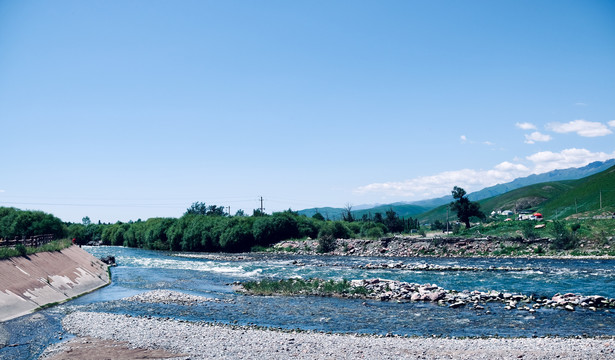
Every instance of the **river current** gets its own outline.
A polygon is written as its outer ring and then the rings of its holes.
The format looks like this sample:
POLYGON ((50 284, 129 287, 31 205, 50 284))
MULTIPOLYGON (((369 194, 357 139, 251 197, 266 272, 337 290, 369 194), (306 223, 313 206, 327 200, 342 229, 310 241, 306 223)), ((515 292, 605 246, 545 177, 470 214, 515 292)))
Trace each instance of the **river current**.
POLYGON ((389 334, 427 336, 572 336, 615 336, 615 311, 601 309, 594 311, 579 308, 575 311, 542 308, 533 313, 517 310, 505 310, 502 303, 488 303, 482 311, 465 307, 453 309, 430 303, 414 302, 403 303, 315 297, 250 296, 236 293, 230 284, 234 282, 267 278, 286 278, 357 279, 380 278, 424 284, 428 283, 454 290, 491 290, 551 297, 557 293, 577 293, 615 298, 615 260, 574 259, 410 258, 385 258, 306 256, 282 254, 185 254, 116 247, 84 247, 96 257, 115 255, 117 266, 111 269, 112 285, 58 306, 0 324, 0 359, 36 359, 48 345, 71 336, 63 331, 60 321, 65 314, 77 310, 148 316, 243 325, 255 325, 286 329, 298 329, 340 333, 389 334), (156 289, 172 290, 219 300, 192 305, 138 303, 121 300, 126 297, 156 289), (516 271, 432 271, 389 269, 365 270, 359 266, 395 262, 407 264, 474 267, 483 269, 502 267, 524 269, 516 271))

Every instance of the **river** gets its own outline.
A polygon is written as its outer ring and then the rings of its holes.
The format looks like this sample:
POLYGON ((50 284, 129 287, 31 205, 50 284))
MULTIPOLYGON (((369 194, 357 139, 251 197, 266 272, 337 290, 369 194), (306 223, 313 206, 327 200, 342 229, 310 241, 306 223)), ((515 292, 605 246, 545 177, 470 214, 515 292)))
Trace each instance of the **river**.
POLYGON ((0 359, 35 359, 50 344, 73 336, 62 331, 61 320, 64 315, 75 310, 175 318, 186 320, 321 331, 428 336, 568 336, 585 335, 590 336, 615 335, 615 311, 601 309, 594 311, 579 308, 572 312, 559 309, 540 308, 534 313, 516 310, 505 310, 502 303, 489 303, 482 311, 465 307, 453 309, 422 302, 402 303, 314 297, 249 296, 235 293, 230 284, 236 281, 256 280, 264 278, 290 278, 355 279, 382 278, 423 284, 429 283, 456 290, 493 290, 550 297, 557 293, 577 293, 615 298, 615 260, 576 259, 412 258, 384 258, 305 256, 286 254, 186 254, 117 247, 84 247, 96 257, 115 255, 118 266, 112 268, 112 285, 58 306, 0 324, 0 359), (167 289, 211 298, 218 300, 192 306, 169 304, 135 303, 121 299, 153 289, 167 289), (401 262, 406 264, 474 267, 484 269, 495 267, 524 268, 517 271, 426 271, 389 269, 367 270, 358 267, 367 264, 401 262))

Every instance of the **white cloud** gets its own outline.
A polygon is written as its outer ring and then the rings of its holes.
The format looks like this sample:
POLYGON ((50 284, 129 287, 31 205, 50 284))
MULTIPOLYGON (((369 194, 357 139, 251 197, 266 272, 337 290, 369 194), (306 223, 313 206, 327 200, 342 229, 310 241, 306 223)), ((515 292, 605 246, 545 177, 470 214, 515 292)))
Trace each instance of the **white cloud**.
POLYGON ((469 192, 480 190, 486 187, 508 182, 520 177, 542 173, 557 169, 564 169, 572 167, 581 167, 595 161, 604 161, 615 157, 615 151, 611 154, 600 152, 592 152, 586 149, 580 149, 572 148, 556 153, 549 151, 539 152, 528 156, 523 160, 528 164, 523 164, 519 161, 511 162, 506 161, 496 165, 493 169, 485 170, 464 169, 453 171, 448 171, 429 176, 424 176, 397 182, 391 182, 375 183, 359 187, 354 192, 359 194, 378 193, 386 197, 417 199, 424 199, 442 196, 448 194, 454 186, 460 186, 469 192))
POLYGON ((517 172, 524 173, 529 171, 530 169, 525 166, 526 165, 521 164, 517 164, 506 161, 495 166, 495 169, 499 171, 508 172, 517 172))
POLYGON ((534 124, 527 122, 523 122, 525 123, 516 123, 515 126, 521 129, 526 130, 531 130, 536 129, 536 126, 534 124))
POLYGON ((594 153, 586 149, 570 148, 572 149, 565 149, 558 153, 547 151, 539 152, 526 157, 527 160, 531 161, 534 165, 533 173, 541 173, 551 171, 557 169, 564 169, 574 167, 581 167, 595 161, 604 161, 610 159, 615 158, 615 151, 610 154, 602 152, 598 152, 594 153))
POLYGON ((467 141, 467 137, 465 135, 461 135, 460 138, 462 142, 466 142, 467 141))
POLYGON ((529 169, 521 164, 515 164, 508 162, 504 162, 489 170, 479 170, 465 169, 454 171, 447 171, 435 175, 420 177, 400 182, 375 183, 357 188, 355 192, 362 194, 369 193, 381 193, 387 196, 422 198, 426 198, 440 196, 449 193, 454 186, 461 186, 470 191, 478 190, 491 185, 510 181, 517 177, 522 176, 528 173, 529 169))
POLYGON ((615 127, 615 120, 612 120, 608 122, 608 125, 612 127, 615 127))
POLYGON ((488 146, 492 146, 496 144, 490 141, 485 141, 482 143, 488 146))
POLYGON ((585 137, 594 137, 603 136, 613 133, 607 126, 602 123, 598 122, 593 122, 587 121, 583 119, 575 120, 566 123, 560 123, 556 122, 547 124, 548 129, 558 133, 564 133, 575 132, 579 135, 585 137))
POLYGON ((573 105, 577 106, 587 106, 587 104, 582 102, 578 102, 573 105))
POLYGON ((536 131, 530 134, 525 134, 525 143, 532 144, 536 142, 546 142, 552 140, 552 138, 550 135, 541 133, 536 131))

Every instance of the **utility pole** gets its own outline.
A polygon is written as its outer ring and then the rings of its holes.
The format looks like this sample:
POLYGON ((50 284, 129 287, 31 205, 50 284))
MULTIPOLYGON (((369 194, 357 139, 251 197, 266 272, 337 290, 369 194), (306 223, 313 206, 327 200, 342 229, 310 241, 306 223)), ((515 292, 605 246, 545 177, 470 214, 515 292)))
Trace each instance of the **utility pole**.
POLYGON ((447 205, 447 224, 446 231, 448 235, 449 229, 449 213, 450 205, 451 204, 447 205))
POLYGON ((263 206, 263 198, 261 195, 260 200, 260 211, 263 215, 264 214, 264 210, 265 210, 263 206))
POLYGON ((231 216, 231 207, 229 206, 227 207, 228 211, 228 215, 231 216))

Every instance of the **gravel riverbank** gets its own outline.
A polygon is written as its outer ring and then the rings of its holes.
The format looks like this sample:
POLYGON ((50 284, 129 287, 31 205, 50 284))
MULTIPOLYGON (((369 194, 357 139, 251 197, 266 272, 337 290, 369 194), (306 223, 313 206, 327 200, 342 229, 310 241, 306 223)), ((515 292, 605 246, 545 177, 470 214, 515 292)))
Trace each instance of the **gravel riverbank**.
MULTIPOLYGON (((377 337, 269 330, 205 323, 197 323, 166 319, 137 317, 104 313, 75 312, 66 316, 62 323, 66 330, 80 337, 89 337, 105 341, 124 342, 133 348, 166 350, 171 354, 182 354, 176 359, 250 359, 254 358, 269 359, 394 359, 407 358, 438 359, 481 359, 504 358, 542 359, 547 358, 572 359, 611 359, 615 357, 615 338, 516 338, 512 339, 502 338, 473 339, 377 337)), ((43 354, 42 359, 71 359, 70 353, 79 350, 73 347, 83 340, 53 345, 43 354)), ((100 355, 110 356, 109 348, 100 355)))

